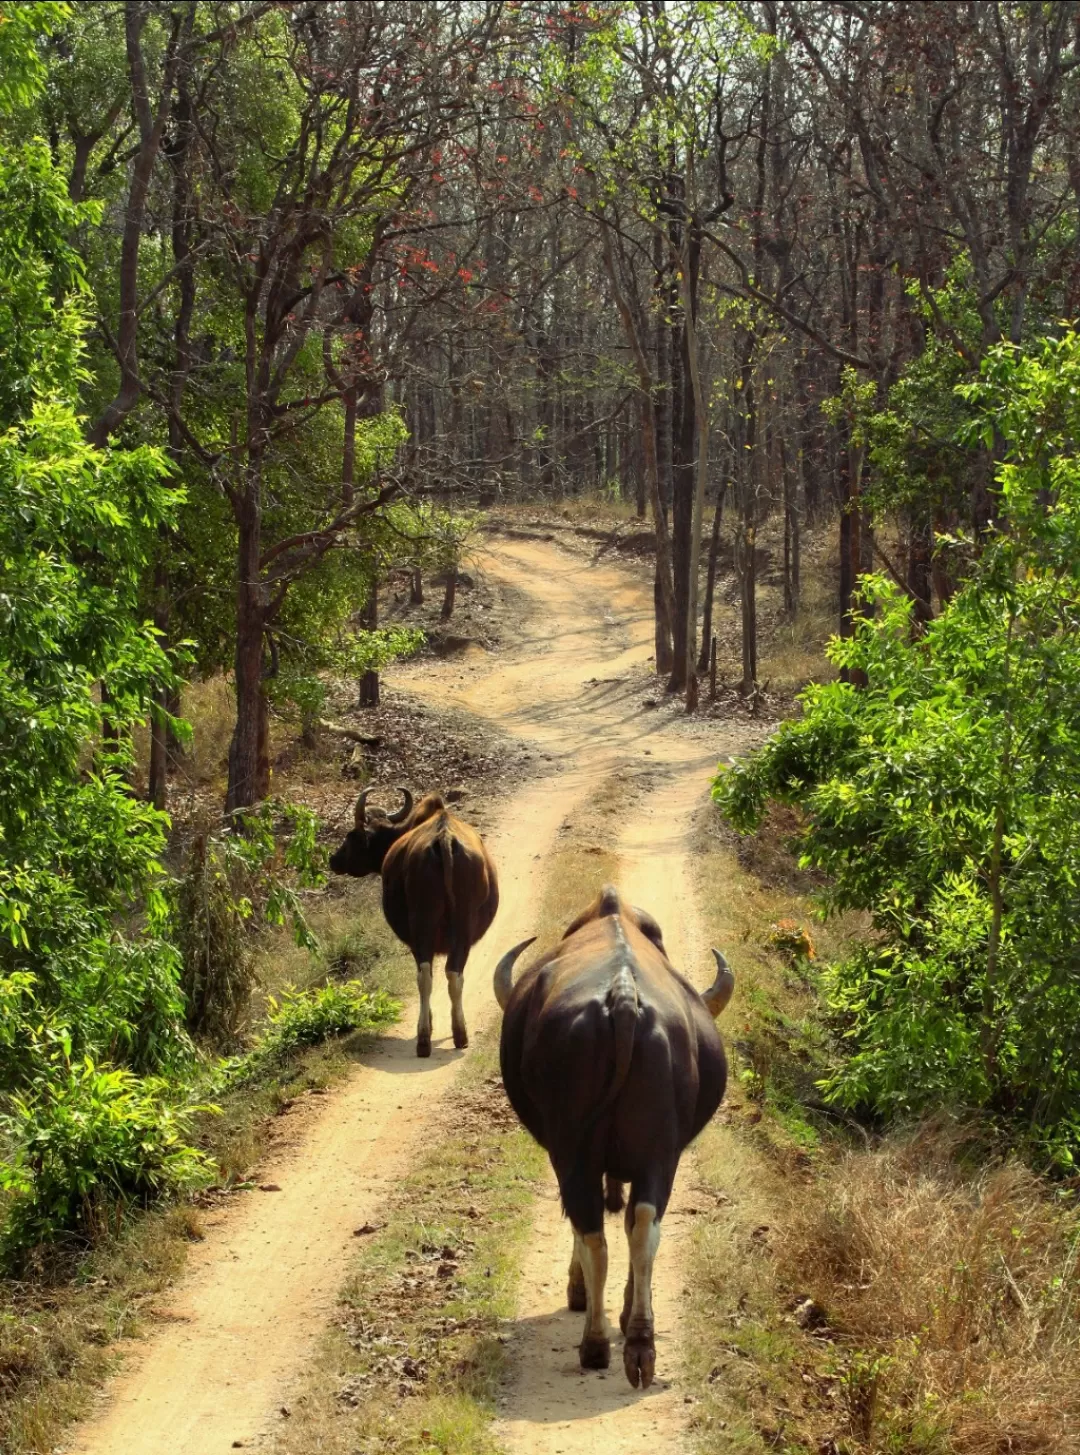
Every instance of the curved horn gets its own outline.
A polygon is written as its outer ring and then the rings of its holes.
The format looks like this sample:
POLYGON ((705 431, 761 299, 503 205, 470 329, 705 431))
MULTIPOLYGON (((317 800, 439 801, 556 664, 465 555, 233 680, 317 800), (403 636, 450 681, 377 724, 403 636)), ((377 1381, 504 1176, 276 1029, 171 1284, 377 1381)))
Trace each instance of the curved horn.
POLYGON ((403 796, 404 800, 403 806, 394 814, 388 816, 388 822, 391 824, 399 824, 405 821, 411 813, 413 808, 413 797, 407 788, 401 787, 399 790, 403 796))
POLYGON ((712 986, 702 993, 701 997, 710 1013, 714 1018, 718 1017, 728 1004, 735 988, 735 976, 723 954, 714 947, 712 951, 716 961, 717 974, 712 986))
POLYGON ((363 790, 359 796, 356 804, 354 816, 354 826, 357 830, 363 828, 366 817, 366 802, 372 790, 371 786, 363 790))
POLYGON ((506 953, 499 961, 494 974, 494 994, 500 1009, 504 1010, 509 1000, 512 988, 514 964, 523 951, 535 941, 536 937, 534 936, 523 941, 506 953))

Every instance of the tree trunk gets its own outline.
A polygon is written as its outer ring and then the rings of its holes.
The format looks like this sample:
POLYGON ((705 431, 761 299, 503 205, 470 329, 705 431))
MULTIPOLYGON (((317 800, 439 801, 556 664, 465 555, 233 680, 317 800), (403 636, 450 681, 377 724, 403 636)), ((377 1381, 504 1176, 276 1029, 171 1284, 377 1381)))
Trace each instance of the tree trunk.
POLYGON ((915 507, 909 516, 908 538, 907 588, 913 600, 913 622, 915 634, 921 635, 923 628, 932 618, 932 593, 933 589, 931 569, 932 549, 932 532, 929 517, 915 507))
POLYGON ((698 664, 699 673, 705 672, 709 666, 710 650, 715 654, 715 641, 712 630, 713 609, 720 537, 726 481, 720 487, 714 514, 707 569, 707 575, 702 618, 702 641, 698 664))
POLYGON ((450 619, 454 609, 456 598, 456 590, 458 579, 458 572, 454 566, 448 569, 444 597, 440 613, 440 619, 446 621, 450 619))
MULTIPOLYGON (((798 473, 792 478, 786 435, 782 422, 778 422, 778 440, 782 478, 784 518, 784 609, 792 616, 797 611, 800 591, 801 549, 800 532, 800 510, 798 473)), ((797 459, 796 471, 800 467, 797 459)))
MULTIPOLYGON (((166 728, 166 739, 167 767, 170 769, 182 760, 186 751, 185 745, 170 722, 166 728)), ((165 695, 165 709, 170 718, 179 720, 182 715, 182 700, 179 688, 169 688, 165 695)))
POLYGON ((672 379, 671 364, 673 333, 672 325, 667 316, 669 309, 668 287, 666 279, 667 269, 664 262, 666 245, 662 235, 658 229, 654 239, 654 269, 656 293, 659 305, 656 312, 655 365, 656 388, 652 399, 660 498, 665 511, 670 508, 672 497, 672 379))
MULTIPOLYGON (((852 550, 853 520, 850 510, 844 506, 841 510, 839 518, 839 611, 840 615, 839 634, 841 638, 851 637, 852 632, 851 610, 854 582, 854 575, 852 569, 852 550)), ((846 669, 842 669, 842 676, 846 677, 846 669)))
MULTIPOLYGON (((164 688, 158 688, 152 696, 149 724, 150 743, 147 796, 148 800, 155 809, 164 810, 167 798, 167 756, 166 727, 160 710, 165 708, 166 694, 164 688)), ((156 562, 154 574, 154 624, 161 641, 165 640, 169 622, 167 569, 163 560, 156 562)))
POLYGON ((639 384, 639 403, 645 479, 651 500, 656 541, 656 561, 654 582, 656 662, 656 673, 671 673, 674 663, 672 640, 676 610, 674 597, 671 543, 661 496, 657 443, 654 388, 641 333, 628 300, 619 285, 608 226, 602 224, 601 236, 603 261, 611 286, 613 295, 635 363, 639 384))
POLYGON ((194 21, 194 5, 170 15, 172 27, 164 52, 160 94, 156 112, 152 109, 142 45, 142 31, 150 12, 137 4, 124 7, 125 45, 133 108, 140 138, 132 160, 128 193, 124 210, 118 278, 119 303, 114 350, 119 370, 119 385, 115 395, 88 433, 89 442, 101 448, 142 396, 138 351, 138 296, 140 244, 146 229, 146 206, 155 165, 171 109, 182 31, 189 34, 194 21))
POLYGON ((113 715, 110 709, 113 700, 111 692, 104 679, 100 686, 101 728, 101 756, 108 761, 116 751, 119 743, 119 732, 113 715))
POLYGON ((344 398, 344 415, 341 500, 344 507, 352 506, 355 496, 355 446, 358 409, 358 389, 354 383, 346 392, 344 398))
MULTIPOLYGON (((362 708, 374 708, 380 706, 380 678, 377 670, 370 670, 362 675, 359 686, 358 705, 362 708)), ((363 626, 368 630, 375 630, 378 626, 378 577, 372 579, 368 598, 363 615, 363 626)))
POLYGON ((753 523, 744 520, 741 525, 739 543, 741 624, 742 692, 748 696, 756 687, 758 671, 756 617, 756 531, 753 523))
POLYGON ((410 574, 410 605, 420 605, 424 603, 424 597, 421 567, 414 567, 410 574))
POLYGON ((693 226, 687 229, 687 256, 684 267, 680 269, 686 346, 686 362, 691 390, 695 431, 693 454, 693 491, 690 516, 690 545, 687 567, 687 593, 685 655, 687 712, 695 711, 697 706, 697 679, 696 638, 701 538, 708 467, 708 442, 709 420, 699 358, 696 327, 698 261, 700 254, 700 240, 693 226))
POLYGON ((167 756, 165 723, 158 710, 165 710, 165 692, 159 688, 152 696, 149 724, 150 730, 150 744, 147 797, 150 804, 157 810, 164 810, 167 802, 167 756))
POLYGON ((632 462, 632 467, 635 473, 636 495, 636 514, 639 519, 644 519, 647 512, 649 494, 643 457, 644 449, 643 440, 634 440, 630 443, 628 438, 628 447, 624 452, 632 462))
POLYGON ((229 778, 226 805, 227 814, 255 805, 269 792, 268 705, 263 679, 263 654, 266 606, 261 576, 261 515, 256 463, 248 466, 253 475, 238 513, 238 565, 235 663, 236 721, 229 756, 229 778))
POLYGON ((683 386, 688 382, 685 354, 685 330, 679 368, 673 368, 673 380, 680 397, 674 403, 680 426, 677 438, 676 458, 672 472, 672 552, 674 597, 673 636, 673 666, 667 686, 669 692, 684 691, 687 683, 687 623, 691 541, 695 479, 693 454, 696 431, 693 400, 683 386))
POLYGON ((654 575, 654 602, 655 624, 654 632, 655 654, 655 669, 658 675, 670 673, 673 665, 673 652, 670 619, 665 602, 659 558, 657 559, 654 575))

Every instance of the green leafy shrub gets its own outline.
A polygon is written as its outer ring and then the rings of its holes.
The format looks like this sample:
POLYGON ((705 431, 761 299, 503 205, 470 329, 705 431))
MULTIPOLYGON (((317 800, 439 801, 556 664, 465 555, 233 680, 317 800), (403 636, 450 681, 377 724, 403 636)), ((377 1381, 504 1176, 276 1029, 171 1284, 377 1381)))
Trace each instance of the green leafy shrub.
POLYGON ((0 1129, 17 1149, 13 1159, 0 1166, 0 1186, 11 1198, 6 1243, 9 1252, 28 1249, 62 1233, 76 1233, 91 1239, 117 1204, 122 1206, 205 1185, 214 1177, 211 1161, 188 1144, 193 1116, 208 1109, 180 1102, 175 1088, 159 1077, 139 1077, 128 1069, 99 1067, 89 1058, 75 1062, 55 1054, 45 1065, 32 1088, 11 1098, 0 1129))
POLYGON ((106 1200, 141 1198, 196 1177, 200 1158, 182 1144, 187 1115, 168 1093, 165 1078, 183 1076, 191 1064, 161 864, 167 819, 134 797, 127 786, 132 726, 146 719, 153 691, 175 682, 175 666, 142 614, 139 594, 162 533, 171 527, 182 499, 161 452, 149 447, 91 447, 79 411, 89 302, 73 234, 101 218, 98 206, 73 203, 45 140, 23 140, 21 123, 8 126, 8 112, 41 92, 44 39, 68 11, 57 5, 7 6, 0 33, 0 498, 0 875, 0 1142, 7 1152, 0 1169, 10 1219, 7 1239, 21 1246, 67 1228, 89 1233, 106 1200))
POLYGON ((196 1036, 221 1050, 234 1045, 241 1030, 255 983, 254 951, 250 932, 252 925, 289 923, 297 943, 313 951, 317 946, 304 914, 299 892, 322 884, 325 854, 315 842, 316 820, 308 809, 270 799, 225 828, 197 833, 189 849, 184 871, 173 887, 176 933, 182 961, 181 986, 185 996, 188 1029, 196 1036), (280 828, 292 830, 283 841, 280 828))
POLYGON ((372 990, 356 980, 302 991, 291 989, 283 993, 280 1002, 271 998, 268 1019, 269 1027, 250 1054, 231 1063, 225 1070, 226 1082, 236 1084, 249 1079, 268 1067, 285 1062, 292 1055, 306 1047, 356 1030, 372 1030, 394 1023, 400 1014, 401 1004, 382 990, 372 990))
POLYGON ((1072 331, 1025 354, 1006 346, 992 352, 976 385, 962 385, 979 439, 1003 435, 1007 454, 996 479, 1000 520, 963 586, 917 642, 912 639, 911 602, 887 579, 863 579, 867 609, 850 640, 831 643, 833 663, 865 673, 865 688, 837 681, 805 692, 801 720, 787 724, 751 759, 719 776, 713 794, 738 830, 753 830, 772 798, 801 807, 804 823, 797 840, 803 863, 827 871, 826 909, 868 909, 876 932, 871 942, 825 974, 830 1003, 851 1053, 826 1087, 834 1101, 889 1116, 905 1115, 947 1100, 987 1109, 1031 1131, 1057 1165, 1070 1168, 1080 1153, 1080 817, 1076 810, 1080 778, 1080 338, 1072 331))

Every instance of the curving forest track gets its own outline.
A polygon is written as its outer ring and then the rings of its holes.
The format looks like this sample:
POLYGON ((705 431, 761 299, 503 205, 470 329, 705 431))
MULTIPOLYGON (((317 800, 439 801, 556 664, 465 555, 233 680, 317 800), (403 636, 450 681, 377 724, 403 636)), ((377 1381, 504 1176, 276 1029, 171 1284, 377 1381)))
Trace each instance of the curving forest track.
MULTIPOLYGON (((486 572, 529 603, 522 635, 511 651, 407 668, 398 675, 410 690, 449 702, 535 744, 545 772, 504 801, 488 840, 499 868, 503 901, 493 929, 473 954, 465 978, 465 1010, 470 1030, 479 1032, 497 1016, 490 969, 501 950, 534 932, 534 906, 565 825, 601 792, 622 889, 659 918, 673 961, 701 985, 712 972, 695 909, 688 837, 718 755, 739 750, 745 728, 711 725, 707 737, 675 731, 641 705, 640 673, 652 649, 652 592, 626 569, 589 563, 542 539, 499 539, 488 547, 486 572)), ((218 1216, 165 1305, 159 1326, 106 1389, 97 1413, 76 1432, 71 1448, 80 1455, 205 1455, 262 1442, 278 1409, 311 1359, 355 1250, 354 1227, 377 1218, 385 1195, 421 1144, 432 1100, 449 1095, 464 1058, 450 1043, 448 1004, 440 987, 435 997, 435 1039, 430 1062, 414 1056, 414 1005, 330 1096, 299 1143, 262 1173, 282 1190, 271 1196, 249 1195, 218 1216)), ((538 1200, 535 1226, 522 1270, 518 1325, 511 1346, 512 1371, 496 1437, 509 1452, 630 1451, 661 1440, 665 1449, 677 1448, 685 1398, 678 1384, 682 1249, 694 1162, 685 1157, 657 1259, 658 1378, 646 1395, 633 1391, 622 1377, 617 1350, 608 1376, 581 1376, 575 1356, 581 1317, 564 1311, 569 1236, 551 1180, 538 1200)), ((612 1241, 611 1310, 624 1256, 621 1232, 612 1241)))

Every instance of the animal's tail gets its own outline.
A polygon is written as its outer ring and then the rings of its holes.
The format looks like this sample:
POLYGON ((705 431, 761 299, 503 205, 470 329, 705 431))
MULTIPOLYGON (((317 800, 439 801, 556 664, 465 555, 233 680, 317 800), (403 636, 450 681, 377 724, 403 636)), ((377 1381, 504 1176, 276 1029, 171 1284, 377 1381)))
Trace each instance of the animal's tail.
POLYGON ((455 904, 453 881, 453 836, 449 824, 444 817, 437 830, 437 841, 442 863, 444 889, 446 900, 446 907, 449 912, 453 911, 455 904))
POLYGON ((633 1055, 639 1011, 639 1001, 636 983, 629 967, 623 966, 612 981, 606 1000, 613 1027, 615 1047, 615 1064, 614 1073, 599 1111, 600 1115, 613 1104, 627 1079, 633 1055))

